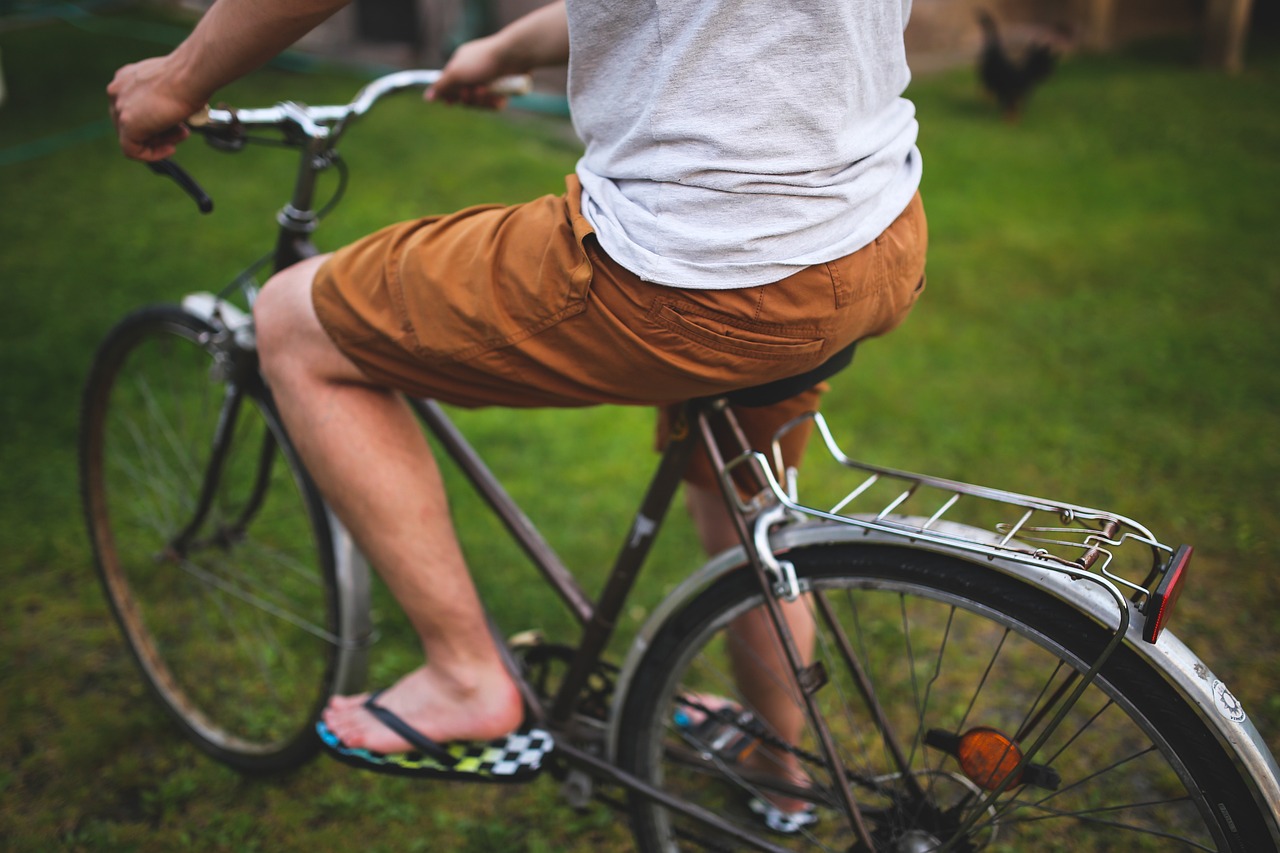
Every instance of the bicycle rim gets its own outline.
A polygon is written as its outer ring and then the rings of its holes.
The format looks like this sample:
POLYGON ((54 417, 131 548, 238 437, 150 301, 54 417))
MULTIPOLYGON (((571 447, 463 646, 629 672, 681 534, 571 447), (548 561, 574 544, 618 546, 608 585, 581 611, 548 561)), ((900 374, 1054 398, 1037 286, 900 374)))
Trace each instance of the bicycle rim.
MULTIPOLYGON (((813 695, 833 735, 839 760, 878 851, 1272 850, 1271 835, 1249 787, 1192 706, 1180 699, 1151 667, 1122 647, 1051 733, 1020 778, 992 799, 1020 747, 1029 747, 1050 723, 1082 670, 1105 641, 1105 633, 1064 603, 1018 580, 949 557, 898 548, 840 546, 788 553, 811 590, 817 591, 832 615, 826 619, 817 594, 800 599, 817 624, 813 695), (901 759, 880 732, 840 643, 851 649, 884 713, 901 759), (983 737, 1000 746, 982 752, 983 737)), ((779 731, 739 690, 727 647, 743 645, 731 624, 762 601, 753 578, 744 570, 726 575, 663 625, 636 671, 625 704, 619 758, 625 769, 761 838, 761 844, 797 850, 864 850, 845 816, 812 724, 796 735, 779 731), (814 805, 819 822, 790 836, 768 831, 746 805, 752 797, 778 801, 785 796, 814 805), (753 720, 691 732, 688 717, 700 718, 709 696, 756 713, 753 720), (789 756, 803 769, 788 788, 779 756, 789 756), (745 740, 755 744, 745 756, 732 754, 745 740)), ((644 850, 739 849, 742 845, 636 796, 631 806, 636 837, 644 850)), ((740 652, 739 665, 773 673, 777 665, 758 654, 740 652)), ((790 675, 771 675, 796 708, 802 703, 790 675)))
POLYGON ((82 488, 90 535, 106 595, 145 678, 190 737, 218 759, 247 772, 268 772, 294 767, 315 753, 317 743, 311 726, 329 692, 338 650, 333 558, 325 509, 296 459, 270 402, 263 393, 245 394, 234 414, 231 439, 216 489, 198 526, 177 546, 179 532, 191 527, 229 385, 220 378, 205 342, 213 328, 174 307, 140 311, 117 326, 100 349, 85 397, 82 428, 82 488))

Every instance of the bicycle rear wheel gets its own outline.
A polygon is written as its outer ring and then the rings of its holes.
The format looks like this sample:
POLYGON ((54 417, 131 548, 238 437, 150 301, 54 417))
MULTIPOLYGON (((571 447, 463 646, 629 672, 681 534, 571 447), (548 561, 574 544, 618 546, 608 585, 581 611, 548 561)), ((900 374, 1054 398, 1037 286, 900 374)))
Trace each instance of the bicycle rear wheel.
POLYGON ((81 442, 81 485, 89 532, 105 593, 131 650, 151 687, 188 735, 215 758, 246 772, 274 772, 298 766, 319 748, 312 725, 331 690, 341 645, 330 525, 323 503, 299 462, 255 369, 229 383, 225 350, 215 358, 214 327, 177 307, 161 306, 131 314, 111 331, 98 352, 84 397, 81 442), (229 438, 221 466, 209 465, 221 421, 229 438))
MULTIPOLYGON (((817 632, 811 677, 815 699, 834 737, 837 755, 877 850, 898 851, 1275 850, 1277 829, 1261 804, 1259 789, 1219 741, 1198 707, 1178 694, 1147 659, 1122 645, 1056 728, 1050 723, 1085 665, 1094 661, 1110 634, 1077 610, 1032 583, 949 556, 893 546, 844 544, 790 550, 817 632), (1017 781, 989 802, 990 790, 1005 778, 1018 749, 1028 748, 1048 727, 1053 731, 1017 781), (873 722, 871 699, 881 705, 901 759, 873 722), (864 669, 871 697, 860 694, 851 657, 864 669), (983 737, 996 748, 979 767, 983 737)), ((731 627, 736 618, 760 606, 762 597, 751 572, 744 568, 726 573, 660 625, 628 684, 617 748, 620 766, 683 801, 703 807, 769 846, 798 850, 863 850, 845 815, 811 723, 798 738, 781 736, 743 697, 731 672, 728 644, 742 642, 731 627), (788 794, 815 806, 818 822, 789 836, 767 832, 746 801, 788 794), (795 789, 779 783, 778 755, 796 755, 808 780, 795 789), (688 725, 722 698, 733 703, 726 721, 702 731, 688 725), (754 712, 754 720, 731 719, 739 708, 754 712)), ((633 828, 643 851, 749 847, 637 795, 632 797, 633 828)), ((796 707, 801 704, 790 673, 773 675, 796 707)), ((748 666, 769 667, 765 657, 747 654, 748 666)))

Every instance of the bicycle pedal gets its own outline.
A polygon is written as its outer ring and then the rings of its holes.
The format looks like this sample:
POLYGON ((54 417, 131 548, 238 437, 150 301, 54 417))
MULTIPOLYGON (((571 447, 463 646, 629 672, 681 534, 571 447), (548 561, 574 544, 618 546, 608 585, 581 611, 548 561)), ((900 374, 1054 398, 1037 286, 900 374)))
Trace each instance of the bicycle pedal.
POLYGON ((762 742, 753 732, 755 718, 749 711, 714 712, 694 723, 682 708, 675 713, 674 721, 683 738, 706 758, 714 756, 730 763, 739 763, 747 758, 762 742))

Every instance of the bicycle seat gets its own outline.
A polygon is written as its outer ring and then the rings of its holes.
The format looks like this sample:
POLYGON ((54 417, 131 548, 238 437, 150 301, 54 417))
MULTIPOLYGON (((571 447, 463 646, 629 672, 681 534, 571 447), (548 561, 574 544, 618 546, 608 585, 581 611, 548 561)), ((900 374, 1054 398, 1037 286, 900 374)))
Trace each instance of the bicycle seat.
POLYGON ((819 382, 831 377, 849 365, 853 358, 857 343, 855 342, 836 353, 825 362, 814 368, 798 375, 758 385, 736 390, 725 395, 730 404, 748 407, 761 407, 771 405, 801 393, 819 382))

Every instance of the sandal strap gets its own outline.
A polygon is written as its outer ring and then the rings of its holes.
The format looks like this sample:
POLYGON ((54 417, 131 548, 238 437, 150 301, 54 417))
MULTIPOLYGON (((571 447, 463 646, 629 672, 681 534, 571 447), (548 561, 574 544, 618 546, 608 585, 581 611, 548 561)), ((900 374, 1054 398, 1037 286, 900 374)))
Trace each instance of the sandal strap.
POLYGON ((384 692, 380 690, 370 694, 363 706, 382 724, 408 742, 419 751, 437 761, 446 768, 453 768, 459 760, 453 756, 439 743, 427 737, 407 723, 397 715, 375 701, 384 692))

